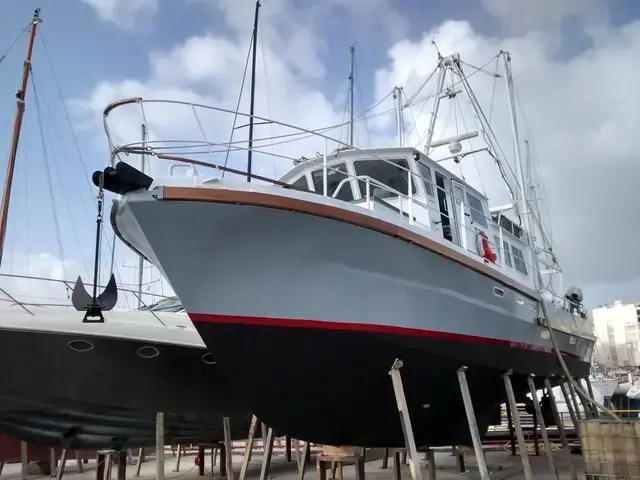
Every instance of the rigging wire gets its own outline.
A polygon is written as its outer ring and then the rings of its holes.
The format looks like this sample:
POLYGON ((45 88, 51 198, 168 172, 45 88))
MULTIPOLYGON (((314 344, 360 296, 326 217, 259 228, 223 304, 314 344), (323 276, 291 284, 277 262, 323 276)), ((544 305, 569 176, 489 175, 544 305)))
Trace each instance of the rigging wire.
MULTIPOLYGON (((231 148, 231 145, 235 131, 242 97, 244 89, 249 62, 251 55, 254 38, 253 32, 251 38, 249 45, 246 59, 239 93, 238 100, 236 106, 234 118, 231 130, 229 142, 224 163, 224 167, 227 167, 231 148)), ((221 176, 221 178, 224 178, 225 172, 223 169, 221 176)))
MULTIPOLYGON (((71 228, 78 250, 79 255, 82 262, 85 273, 89 276, 88 264, 84 255, 82 247, 78 233, 76 229, 76 225, 73 221, 73 215, 71 209, 70 202, 63 195, 63 203, 64 203, 71 222, 71 228)), ((38 98, 38 100, 43 106, 42 110, 47 114, 51 122, 53 132, 55 135, 59 144, 62 144, 62 140, 57 128, 56 124, 48 104, 45 98, 38 98)), ((64 178, 61 173, 55 152, 51 138, 47 135, 53 158, 53 165, 59 177, 60 178, 64 178)), ((32 75, 32 81, 34 84, 34 92, 35 90, 36 74, 32 67, 31 71, 32 75)), ((74 175, 72 176, 74 181, 77 193, 78 185, 74 175)), ((37 108, 40 108, 40 103, 36 103, 37 108)), ((81 204, 83 199, 80 196, 81 204)))
POLYGON ((24 34, 29 31, 32 24, 32 22, 30 22, 26 27, 22 29, 20 33, 13 41, 9 46, 0 56, 0 63, 6 59, 7 55, 12 49, 24 34))
MULTIPOLYGON (((258 33, 260 41, 259 44, 262 58, 264 74, 265 98, 266 101, 268 114, 269 118, 272 118, 269 97, 268 82, 267 67, 267 63, 265 58, 264 47, 264 43, 262 31, 264 29, 259 29, 258 33)), ((274 146, 271 147, 272 155, 272 161, 274 176, 274 178, 277 178, 277 173, 275 151, 274 146)), ((273 136, 273 124, 271 121, 269 124, 269 128, 271 136, 273 136)))
MULTIPOLYGON (((36 82, 32 71, 31 82, 34 93, 34 98, 36 106, 36 113, 40 134, 42 150, 42 155, 45 166, 53 216, 54 225, 63 275, 67 277, 66 263, 62 243, 59 221, 57 214, 57 209, 53 186, 48 153, 45 140, 45 134, 42 119, 42 114, 36 82)), ((67 288, 67 295, 68 293, 68 286, 67 288)))
MULTIPOLYGON (((354 55, 354 77, 355 81, 358 85, 358 90, 360 102, 361 110, 365 112, 365 107, 364 103, 362 90, 362 86, 359 81, 360 75, 357 58, 354 55)), ((366 142, 367 148, 371 148, 371 143, 369 133, 369 129, 367 121, 367 117, 366 116, 362 118, 364 127, 364 137, 366 142)), ((354 118, 355 121, 355 115, 354 118)))
MULTIPOLYGON (((59 99, 61 101, 66 120, 69 127, 78 157, 83 170, 85 174, 85 178, 93 204, 97 209, 97 200, 94 194, 92 181, 81 151, 75 130, 67 107, 67 103, 65 99, 50 55, 47 46, 44 33, 40 32, 38 38, 42 44, 44 52, 54 80, 59 99)), ((102 237, 109 251, 104 253, 111 253, 111 247, 108 242, 105 229, 102 229, 102 237)), ((85 203, 81 197, 81 203, 88 218, 91 218, 85 203)), ((117 279, 121 282, 122 278, 117 266, 115 273, 117 279)))

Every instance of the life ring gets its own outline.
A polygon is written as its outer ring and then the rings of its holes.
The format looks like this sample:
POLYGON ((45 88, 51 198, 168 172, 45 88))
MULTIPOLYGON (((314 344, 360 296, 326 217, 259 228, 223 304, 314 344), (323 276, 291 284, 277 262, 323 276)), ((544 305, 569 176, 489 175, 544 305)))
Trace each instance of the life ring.
POLYGON ((493 263, 497 260, 497 255, 495 251, 489 242, 487 234, 483 231, 478 231, 477 236, 477 246, 478 254, 485 259, 486 259, 493 263))

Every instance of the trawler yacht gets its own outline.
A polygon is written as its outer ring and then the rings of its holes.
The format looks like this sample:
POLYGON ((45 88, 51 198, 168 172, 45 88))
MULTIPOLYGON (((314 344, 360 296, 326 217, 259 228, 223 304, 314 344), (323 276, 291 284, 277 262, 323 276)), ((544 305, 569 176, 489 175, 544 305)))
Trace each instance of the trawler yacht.
MULTIPOLYGON (((595 337, 585 315, 580 289, 553 292, 554 282, 545 280, 560 272, 554 252, 538 229, 520 175, 504 175, 514 199, 508 206, 490 207, 488 197, 431 157, 436 146, 447 146, 457 161, 478 150, 462 150, 462 143, 477 134, 467 133, 436 143, 433 134, 439 103, 470 89, 458 54, 439 58, 438 88, 425 148, 403 146, 359 150, 330 136, 258 117, 250 117, 325 144, 324 154, 293 158, 293 167, 279 180, 268 180, 250 171, 240 172, 253 182, 223 176, 239 172, 218 161, 214 164, 177 155, 179 141, 162 140, 115 145, 108 121, 114 110, 128 106, 142 109, 147 116, 158 100, 129 99, 114 103, 104 111, 113 165, 94 175, 94 182, 119 195, 112 208, 111 220, 116 233, 129 246, 159 268, 171 284, 229 384, 229 394, 266 423, 297 438, 330 445, 404 446, 404 439, 388 370, 397 358, 403 360, 402 377, 417 445, 470 444, 470 436, 456 373, 464 365, 480 430, 485 433, 495 408, 506 399, 502 375, 510 369, 517 397, 527 393, 526 378, 531 373, 539 380, 554 375, 588 376, 595 337), (145 175, 119 159, 121 154, 142 152, 189 167, 188 175, 145 175), (446 75, 456 77, 460 90, 443 90, 446 75), (196 167, 215 166, 215 176, 198 175, 196 167), (329 153, 329 141, 343 146, 329 153)), ((221 108, 162 101, 165 108, 236 114, 221 108)), ((264 154, 273 143, 249 139, 249 149, 264 154)), ((499 151, 490 135, 484 150, 498 159, 499 151)), ((194 145, 215 154, 218 143, 208 140, 194 145)), ((502 52, 508 83, 511 79, 509 54, 502 52)), ((238 141, 228 147, 236 153, 238 141)))

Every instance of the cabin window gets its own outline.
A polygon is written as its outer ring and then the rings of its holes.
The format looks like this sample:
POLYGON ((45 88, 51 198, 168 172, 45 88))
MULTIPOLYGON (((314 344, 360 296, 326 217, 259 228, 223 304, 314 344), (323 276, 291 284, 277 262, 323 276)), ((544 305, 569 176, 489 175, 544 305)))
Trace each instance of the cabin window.
MULTIPOLYGON (((347 168, 345 163, 332 165, 327 167, 327 194, 331 197, 342 180, 348 177, 347 168)), ((344 201, 349 202, 354 200, 353 194, 350 183, 347 180, 341 187, 335 198, 344 201)), ((315 171, 311 174, 314 188, 316 193, 323 194, 323 169, 315 171)))
POLYGON ((434 197, 433 182, 431 174, 431 169, 427 166, 417 161, 418 164, 419 172, 421 176, 424 180, 425 187, 427 195, 434 197))
POLYGON ((525 264, 523 253, 522 251, 514 246, 511 247, 513 253, 514 261, 515 266, 516 270, 526 275, 527 275, 526 262, 525 264))
POLYGON ((511 256, 509 248, 509 244, 505 241, 503 241, 504 257, 504 261, 506 266, 511 267, 513 267, 511 256))
MULTIPOLYGON (((404 195, 408 195, 408 162, 404 159, 383 161, 377 160, 355 160, 354 165, 355 171, 357 176, 367 176, 399 192, 404 195)), ((381 198, 387 198, 396 196, 393 192, 371 184, 371 189, 372 195, 381 198)), ((366 186, 364 180, 359 180, 358 183, 362 197, 366 199, 366 186)), ((416 194, 416 189, 415 182, 412 180, 412 194, 416 194)))
POLYGON ((308 190, 309 190, 308 182, 307 181, 306 175, 301 176, 299 179, 292 183, 292 186, 303 189, 308 190))
POLYGON ((470 208, 471 217, 474 222, 484 227, 487 227, 487 223, 486 219, 484 215, 481 201, 472 195, 467 192, 467 202, 470 208))
POLYGON ((500 247, 500 241, 499 236, 494 235, 493 238, 494 248, 495 248, 498 259, 499 260, 503 259, 502 258, 501 250, 503 250, 500 247))

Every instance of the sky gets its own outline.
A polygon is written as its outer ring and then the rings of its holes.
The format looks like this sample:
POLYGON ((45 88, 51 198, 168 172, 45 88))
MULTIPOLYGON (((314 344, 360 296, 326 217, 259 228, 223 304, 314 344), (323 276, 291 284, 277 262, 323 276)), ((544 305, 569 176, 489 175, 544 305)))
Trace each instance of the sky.
MULTIPOLYGON (((482 67, 502 49, 511 53, 522 132, 531 143, 546 193, 544 208, 548 213, 566 285, 582 286, 588 306, 640 298, 638 198, 634 186, 640 176, 639 147, 635 141, 639 127, 640 95, 635 87, 640 74, 640 4, 632 0, 402 0, 262 0, 256 74, 256 114, 312 129, 344 122, 349 70, 349 46, 356 45, 356 113, 367 111, 383 99, 380 110, 393 108, 388 94, 397 84, 411 97, 436 65, 436 46, 444 55, 457 52, 471 65, 482 67)), ((0 56, 29 22, 34 8, 43 7, 35 45, 24 125, 15 174, 7 238, 0 271, 74 280, 79 275, 91 282, 95 233, 95 190, 87 177, 95 170, 103 168, 110 161, 101 113, 107 103, 123 97, 166 98, 235 108, 248 50, 254 12, 254 0, 116 0, 4 1, 0 21, 0 56)), ((0 153, 6 159, 28 35, 23 34, 0 63, 0 153)), ((481 72, 474 75, 479 100, 495 106, 495 129, 510 155, 510 127, 504 84, 481 72)), ((150 135, 194 135, 191 111, 157 108, 149 113, 150 135)), ((356 144, 378 146, 393 141, 393 119, 386 116, 356 125, 356 144)), ((458 172, 500 204, 499 182, 489 162, 479 162, 458 172)), ((113 120, 113 134, 134 141, 140 136, 140 110, 129 110, 113 120)), ((1 287, 47 298, 64 294, 64 289, 0 278, 1 287)), ((136 258, 117 242, 114 263, 118 278, 133 285, 136 258)), ((106 221, 101 264, 103 283, 110 269, 112 232, 106 221)), ((266 176, 281 175, 288 164, 262 159, 255 168, 266 176)), ((206 120, 212 136, 228 136, 228 118, 206 120)), ((144 275, 151 291, 168 293, 168 286, 149 268, 144 275)), ((309 143, 283 147, 288 155, 312 154, 321 147, 309 143)), ((420 115, 415 130, 425 129, 428 115, 417 107, 404 115, 420 115)), ((245 91, 240 105, 246 110, 248 96, 245 91)), ((451 131, 440 119, 436 129, 451 131)), ((345 140, 343 128, 331 134, 345 140)), ((0 176, 4 176, 5 160, 0 160, 0 176)))

